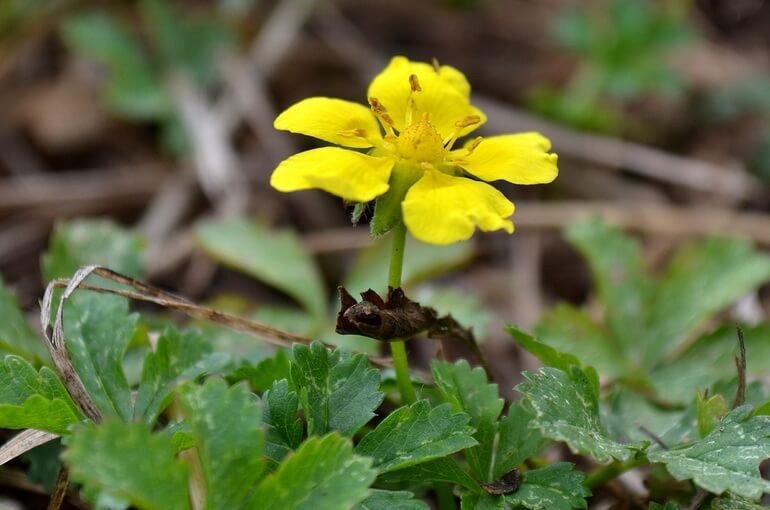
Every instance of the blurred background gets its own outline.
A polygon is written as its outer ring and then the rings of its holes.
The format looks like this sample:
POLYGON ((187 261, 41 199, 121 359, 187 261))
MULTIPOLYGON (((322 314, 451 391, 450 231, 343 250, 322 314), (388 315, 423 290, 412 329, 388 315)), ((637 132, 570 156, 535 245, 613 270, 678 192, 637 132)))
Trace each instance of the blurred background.
MULTIPOLYGON (((661 333, 668 355, 657 378, 663 386, 685 372, 695 378, 666 398, 681 403, 731 369, 735 330, 714 328, 739 321, 747 326, 747 339, 766 351, 750 351, 749 375, 766 375, 770 332, 764 324, 770 307, 770 261, 765 253, 770 242, 770 2, 763 0, 282 0, 148 0, 103 2, 92 0, 3 0, 0 4, 0 325, 0 351, 45 360, 33 320, 47 280, 69 276, 81 264, 98 262, 214 307, 246 315, 294 332, 375 354, 383 350, 370 339, 334 335, 335 289, 341 282, 352 292, 384 288, 389 240, 371 241, 366 225, 351 227, 350 210, 334 197, 315 191, 280 194, 267 185, 271 171, 282 158, 319 142, 273 130, 276 113, 303 97, 323 95, 364 102, 366 85, 394 54, 452 65, 466 73, 474 89, 474 102, 490 117, 481 134, 537 130, 549 136, 559 157, 561 176, 550 186, 499 186, 516 204, 516 234, 477 234, 471 241, 440 248, 409 241, 404 279, 410 296, 473 327, 504 395, 512 399, 521 370, 536 365, 503 330, 504 323, 514 323, 567 351, 588 349, 605 379, 616 364, 595 339, 637 326, 661 333), (623 296, 634 296, 641 283, 660 278, 657 305, 648 322, 626 323, 623 296), (689 360, 688 368, 665 369, 671 359, 689 360), (707 375, 697 370, 710 361, 714 370, 707 375)), ((272 351, 258 340, 205 324, 197 324, 239 363, 254 364, 272 351)), ((439 349, 432 340, 410 342, 412 362, 423 368, 439 349)), ((137 380, 148 341, 138 339, 127 354, 128 379, 137 380)), ((0 481, 22 493, 35 491, 3 471, 0 481)))
MULTIPOLYGON (((549 136, 559 157, 561 176, 551 186, 500 187, 517 204, 515 235, 481 234, 468 242, 441 248, 409 242, 406 275, 410 295, 474 327, 505 395, 511 397, 521 369, 534 365, 501 329, 505 322, 532 329, 559 302, 558 317, 540 332, 576 331, 566 316, 575 311, 601 321, 603 306, 592 298, 593 278, 585 257, 596 266, 634 241, 595 218, 620 227, 638 242, 645 273, 660 274, 680 247, 713 235, 733 237, 756 258, 770 243, 770 2, 762 0, 368 0, 148 0, 102 2, 90 0, 2 0, 0 7, 0 269, 6 293, 32 318, 48 278, 69 276, 81 263, 100 262, 194 299, 330 342, 374 353, 381 349, 370 340, 333 335, 335 289, 342 281, 351 292, 384 288, 387 245, 370 240, 366 226, 351 227, 349 210, 335 197, 314 191, 280 194, 268 186, 269 175, 279 160, 318 142, 272 129, 275 114, 301 98, 322 95, 364 102, 367 83, 393 55, 453 65, 466 73, 474 89, 474 102, 489 115, 481 135, 536 130, 549 136)), ((688 287, 687 299, 700 299, 716 285, 736 286, 709 313, 727 309, 718 319, 706 314, 700 333, 724 319, 762 324, 770 307, 765 271, 737 285, 745 259, 714 256, 710 266, 692 270, 711 279, 688 287)), ((222 347, 254 363, 270 351, 252 339, 210 327, 222 347)), ((431 341, 411 343, 413 362, 424 365, 437 350, 431 341)))

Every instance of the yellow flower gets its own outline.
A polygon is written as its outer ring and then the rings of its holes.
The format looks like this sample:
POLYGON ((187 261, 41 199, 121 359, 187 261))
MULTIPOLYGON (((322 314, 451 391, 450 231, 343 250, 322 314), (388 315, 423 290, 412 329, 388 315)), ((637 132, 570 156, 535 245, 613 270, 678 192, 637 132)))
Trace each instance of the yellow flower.
POLYGON ((550 140, 535 132, 472 139, 461 148, 453 149, 455 142, 485 122, 485 114, 470 103, 470 86, 464 75, 454 68, 410 61, 404 57, 394 57, 385 70, 375 77, 368 90, 369 107, 347 101, 323 97, 308 98, 290 107, 278 116, 274 124, 277 129, 308 135, 347 148, 325 147, 299 153, 281 162, 272 175, 271 185, 282 192, 318 188, 353 202, 368 202, 374 199, 398 205, 405 224, 414 237, 427 243, 446 244, 468 239, 477 227, 482 231, 504 230, 512 234, 514 205, 492 186, 482 181, 504 180, 516 184, 535 184, 551 182, 557 175, 557 155, 549 153, 550 140), (369 149, 365 155, 359 149, 369 149))

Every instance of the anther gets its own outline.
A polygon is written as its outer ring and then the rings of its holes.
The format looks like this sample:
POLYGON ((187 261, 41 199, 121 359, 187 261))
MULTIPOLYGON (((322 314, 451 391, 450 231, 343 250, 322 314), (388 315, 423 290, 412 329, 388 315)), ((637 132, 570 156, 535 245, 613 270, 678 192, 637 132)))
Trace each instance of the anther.
POLYGON ((361 128, 354 128, 356 129, 342 130, 338 131, 337 134, 344 137, 349 137, 353 138, 357 137, 364 138, 366 137, 366 131, 361 128))
POLYGON ((412 73, 409 77, 409 81, 410 87, 412 92, 417 92, 422 91, 417 75, 413 74, 412 73))
POLYGON ((440 71, 440 65, 438 59, 435 57, 433 57, 432 60, 432 64, 434 69, 436 73, 439 73, 440 71))
POLYGON ((387 110, 383 104, 379 100, 374 97, 369 97, 369 103, 373 111, 383 122, 389 126, 394 126, 394 122, 387 112, 387 110))
POLYGON ((468 142, 465 148, 468 152, 469 156, 478 146, 482 141, 483 139, 480 135, 469 142, 468 142))
POLYGON ((473 125, 477 124, 481 121, 481 117, 477 115, 469 115, 460 120, 455 122, 455 126, 459 128, 464 128, 473 125))

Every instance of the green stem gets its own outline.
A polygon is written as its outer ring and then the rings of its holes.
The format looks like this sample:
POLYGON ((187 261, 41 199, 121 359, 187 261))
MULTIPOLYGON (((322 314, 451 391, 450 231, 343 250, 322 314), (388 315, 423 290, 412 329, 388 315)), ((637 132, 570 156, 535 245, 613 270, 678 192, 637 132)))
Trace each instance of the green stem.
MULTIPOLYGON (((397 385, 401 394, 403 404, 408 405, 415 402, 417 399, 415 391, 411 382, 407 355, 404 341, 400 340, 395 340, 389 343, 395 371, 397 385)), ((401 286, 401 281, 406 234, 406 229, 405 224, 401 223, 392 230, 393 237, 388 279, 388 287, 397 288, 401 286)))
POLYGON ((615 461, 598 469, 587 476, 584 481, 584 485, 588 488, 592 490, 602 486, 608 482, 616 478, 622 474, 646 462, 644 459, 632 459, 625 462, 615 461))

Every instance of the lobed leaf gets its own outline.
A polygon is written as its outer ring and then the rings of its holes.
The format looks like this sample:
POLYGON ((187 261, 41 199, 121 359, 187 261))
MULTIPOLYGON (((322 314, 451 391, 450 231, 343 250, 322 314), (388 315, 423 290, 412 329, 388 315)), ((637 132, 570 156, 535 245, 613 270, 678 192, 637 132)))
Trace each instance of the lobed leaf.
POLYGON ((718 494, 728 491, 738 496, 751 499, 757 499, 765 492, 770 492, 770 482, 761 478, 758 467, 760 462, 770 457, 770 416, 752 416, 750 406, 742 406, 729 413, 711 433, 704 438, 687 445, 667 450, 651 450, 648 454, 650 461, 663 463, 671 475, 678 480, 692 479, 696 484, 706 490, 718 494))
POLYGON ((278 469, 260 482, 243 507, 245 509, 282 508, 298 510, 346 510, 364 500, 369 494, 369 487, 376 477, 376 471, 371 468, 371 460, 354 455, 350 440, 341 436, 337 433, 331 433, 324 436, 309 438, 280 464, 278 469))
POLYGON ((308 434, 323 434, 331 430, 338 430, 345 435, 352 435, 374 416, 374 411, 383 400, 384 394, 379 391, 380 376, 378 371, 370 367, 368 358, 361 354, 350 356, 339 350, 331 351, 318 342, 308 346, 295 344, 293 348, 294 359, 290 368, 291 382, 298 392, 300 401, 308 423, 308 434))
POLYGON ((262 454, 264 439, 260 406, 255 396, 242 384, 229 388, 223 380, 211 378, 203 386, 186 385, 180 390, 181 401, 185 409, 186 420, 193 434, 206 484, 206 508, 213 509, 237 508, 252 489, 253 484, 260 478, 264 469, 262 454))
POLYGON ((626 446, 618 443, 609 437, 601 422, 598 403, 598 389, 586 372, 578 367, 573 366, 567 371, 546 367, 535 373, 524 373, 527 382, 518 385, 516 389, 527 398, 527 403, 535 410, 534 424, 544 436, 554 440, 566 442, 574 452, 589 455, 601 462, 607 462, 614 458, 623 461, 632 457, 632 451, 626 446))
POLYGON ((495 442, 498 426, 498 418, 505 402, 499 397, 497 385, 488 383, 485 371, 482 367, 471 368, 467 361, 461 360, 453 364, 434 360, 431 367, 435 383, 446 401, 452 404, 453 410, 467 413, 470 417, 470 423, 476 430, 473 436, 479 444, 472 448, 467 449, 464 453, 473 475, 479 480, 486 482, 490 481, 492 459, 494 455, 495 442))
POLYGON ((66 433, 69 426, 82 420, 83 416, 54 372, 46 367, 36 370, 23 358, 11 354, 0 360, 0 428, 9 428, 13 429, 32 428, 60 434, 66 433))
POLYGON ((403 510, 428 510, 430 507, 424 502, 414 498, 413 493, 406 491, 392 491, 377 489, 373 489, 370 496, 353 508, 356 510, 390 510, 394 509, 403 510))
POLYGON ((172 389, 180 380, 194 378, 219 366, 225 361, 223 355, 213 355, 211 346, 203 340, 199 332, 191 331, 180 333, 176 328, 167 327, 158 338, 156 349, 147 355, 144 362, 141 379, 136 398, 133 414, 135 420, 140 418, 149 424, 154 423, 158 416, 170 402, 172 389))
POLYGON ((584 476, 581 472, 574 470, 572 464, 561 462, 542 468, 525 471, 522 475, 521 484, 518 490, 504 496, 505 501, 514 506, 522 506, 531 510, 569 510, 575 508, 587 508, 586 498, 592 494, 583 484, 584 476))
POLYGON ((444 404, 432 409, 427 401, 423 400, 410 405, 402 407, 391 413, 373 430, 364 436, 356 448, 356 453, 374 458, 374 465, 383 473, 400 469, 445 456, 460 450, 472 447, 479 443, 472 437, 473 429, 467 425, 471 417, 463 413, 452 414, 450 404, 444 404))
POLYGON ((303 425, 297 416, 298 406, 298 397, 296 392, 289 390, 288 381, 284 379, 273 383, 271 389, 265 392, 262 398, 264 403, 264 421, 268 426, 265 450, 268 457, 278 463, 292 450, 298 447, 302 439, 303 425))
POLYGON ((187 467, 176 458, 170 435, 162 433, 153 433, 148 426, 142 423, 123 423, 112 418, 100 424, 89 423, 75 428, 71 436, 65 436, 64 443, 67 447, 63 455, 73 480, 82 484, 86 493, 95 494, 101 493, 113 498, 124 501, 142 510, 188 510, 187 467))

